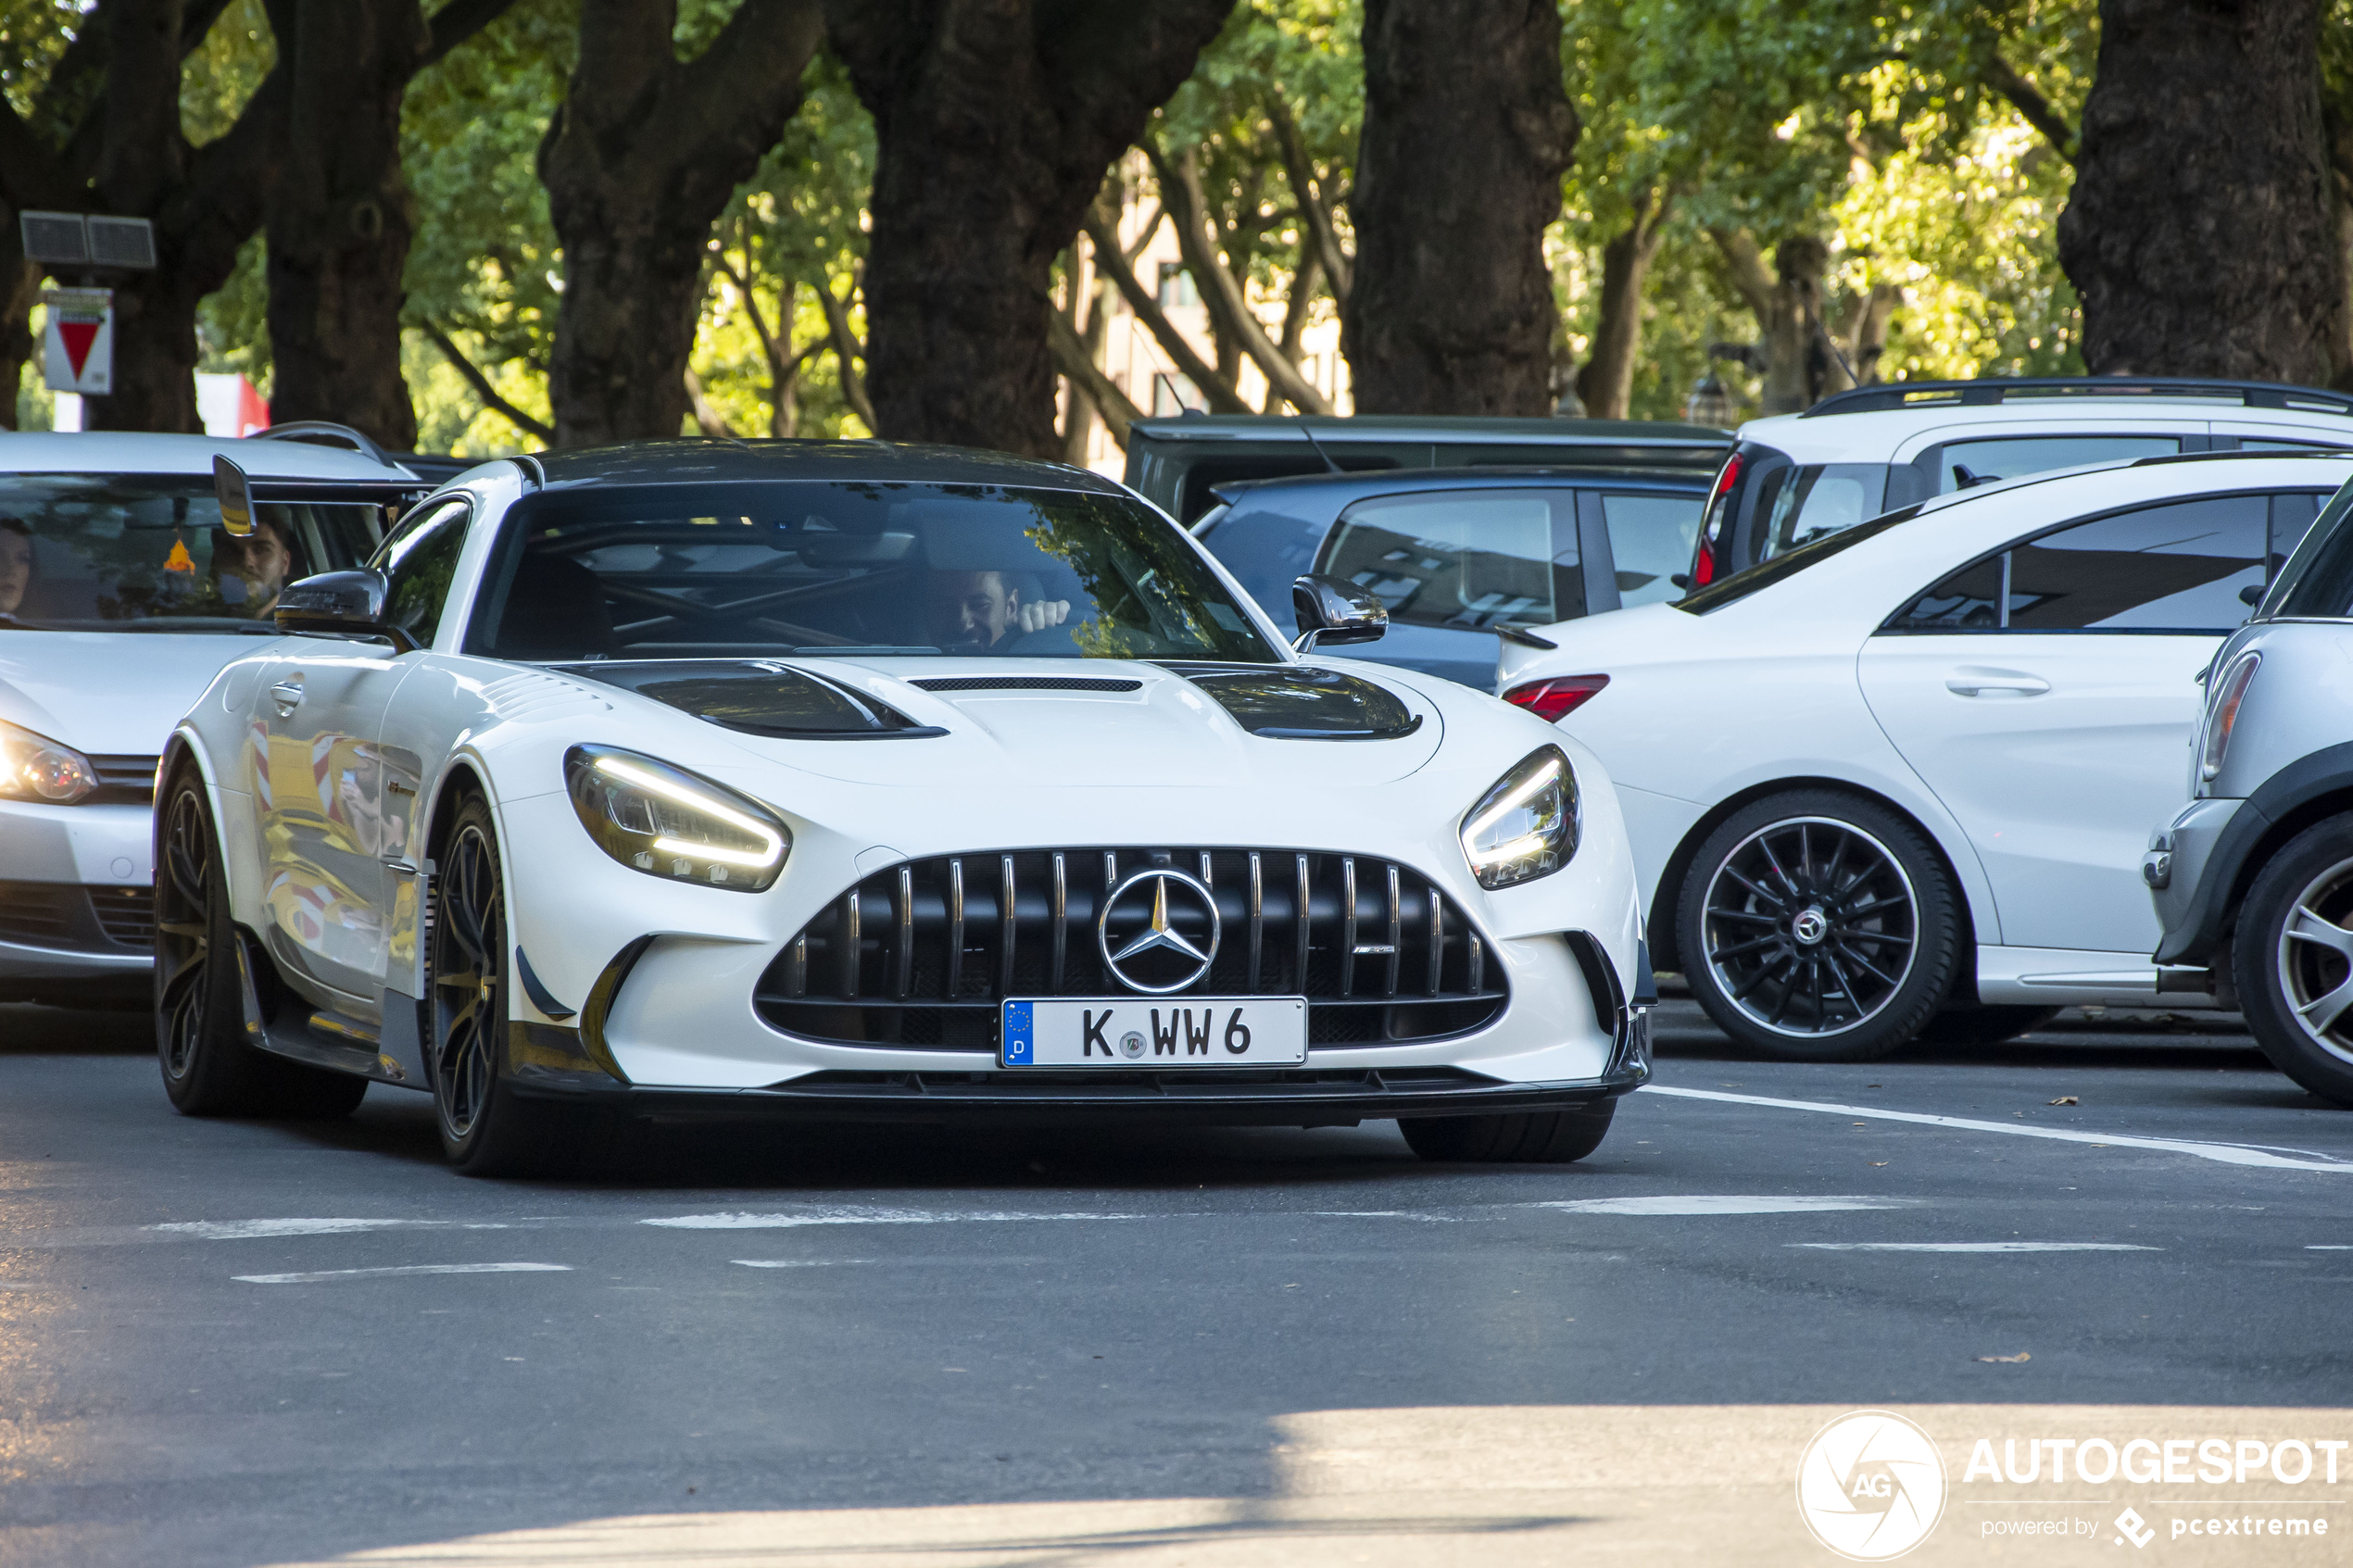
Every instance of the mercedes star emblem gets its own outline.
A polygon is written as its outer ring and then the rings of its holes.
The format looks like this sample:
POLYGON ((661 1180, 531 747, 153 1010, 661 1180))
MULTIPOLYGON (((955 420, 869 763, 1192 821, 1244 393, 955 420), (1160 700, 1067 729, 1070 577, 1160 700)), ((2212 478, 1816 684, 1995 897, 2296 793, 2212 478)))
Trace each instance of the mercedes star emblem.
POLYGON ((1111 973, 1130 989, 1151 996, 1180 992, 1207 974, 1218 947, 1222 925, 1213 894, 1207 885, 1180 872, 1154 867, 1130 875, 1111 893, 1097 922, 1099 948, 1111 973), (1206 944, 1199 944, 1172 922, 1169 910, 1172 887, 1181 900, 1188 900, 1206 918, 1206 944), (1150 912, 1143 929, 1115 945, 1112 927, 1116 917, 1124 931, 1131 926, 1136 913, 1130 895, 1140 893, 1147 883, 1151 884, 1150 912), (1131 907, 1123 917, 1123 901, 1131 907))

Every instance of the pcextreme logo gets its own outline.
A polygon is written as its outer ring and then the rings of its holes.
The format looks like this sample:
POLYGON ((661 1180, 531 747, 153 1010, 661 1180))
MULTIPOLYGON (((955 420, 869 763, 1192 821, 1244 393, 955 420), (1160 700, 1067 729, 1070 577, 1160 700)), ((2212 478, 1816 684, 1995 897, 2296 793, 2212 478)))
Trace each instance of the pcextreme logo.
POLYGON ((1801 1517, 1816 1538, 1831 1550, 1852 1561, 1876 1562, 1900 1557, 1920 1543, 1935 1527, 1945 1508, 1947 1486, 1944 1461, 1933 1440, 1917 1424, 1890 1411, 1865 1409, 1839 1418, 1818 1431, 1806 1448, 1797 1469, 1796 1494, 1801 1517))

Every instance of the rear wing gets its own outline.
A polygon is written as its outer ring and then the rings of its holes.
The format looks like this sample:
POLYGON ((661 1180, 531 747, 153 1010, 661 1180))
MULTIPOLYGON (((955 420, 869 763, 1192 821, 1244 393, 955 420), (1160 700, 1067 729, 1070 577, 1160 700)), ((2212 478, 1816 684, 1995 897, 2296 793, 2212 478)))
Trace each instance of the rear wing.
POLYGON ((437 488, 432 482, 412 477, 375 479, 311 479, 250 478, 235 461, 224 455, 214 456, 215 490, 225 531, 233 536, 244 537, 253 533, 253 507, 260 503, 375 504, 394 516, 437 488))

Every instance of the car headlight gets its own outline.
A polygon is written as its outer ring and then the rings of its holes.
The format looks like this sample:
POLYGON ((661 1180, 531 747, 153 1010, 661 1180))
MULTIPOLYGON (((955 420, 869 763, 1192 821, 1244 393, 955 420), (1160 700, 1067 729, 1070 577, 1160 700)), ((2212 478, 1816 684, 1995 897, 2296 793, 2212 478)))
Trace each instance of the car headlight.
POLYGON ((1554 872, 1569 860, 1578 847, 1579 803, 1574 773, 1563 751, 1547 746, 1531 754, 1503 777, 1464 818, 1460 833, 1462 846, 1479 885, 1496 890, 1554 872))
POLYGON ((755 893, 774 885, 790 851, 790 834, 785 823, 760 804, 724 786, 649 758, 607 746, 585 745, 572 746, 565 758, 567 788, 577 816, 591 837, 618 862, 653 876, 755 893))
POLYGON ((99 787, 94 768, 82 754, 40 734, 0 721, 0 797, 66 806, 81 800, 99 787))

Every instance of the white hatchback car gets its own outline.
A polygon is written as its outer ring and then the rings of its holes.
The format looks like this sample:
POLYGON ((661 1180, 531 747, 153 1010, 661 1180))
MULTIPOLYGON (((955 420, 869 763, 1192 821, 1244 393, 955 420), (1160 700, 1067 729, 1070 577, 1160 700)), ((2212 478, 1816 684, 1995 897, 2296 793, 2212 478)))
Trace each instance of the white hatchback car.
MULTIPOLYGON (((520 1169, 578 1148, 578 1112, 956 1122, 976 1117, 1325 1124, 1397 1117, 1416 1150, 1440 1159, 1572 1160, 1600 1144, 1615 1099, 1648 1074, 1636 881, 1606 775, 1583 747, 1486 695, 1435 678, 1294 650, 1200 546, 1158 510, 1088 471, 950 448, 678 441, 498 462, 472 470, 407 516, 367 568, 290 586, 277 612, 290 637, 230 665, 178 727, 161 764, 158 1038, 168 1092, 189 1113, 347 1110, 371 1080, 432 1092, 447 1154, 469 1173, 520 1169)), ((1303 579, 1302 621, 1327 643, 1365 642, 1386 625, 1379 601, 1331 578, 1303 579)))
POLYGON ((1953 1041, 2005 1038, 2066 1004, 2153 1002, 2158 930, 2139 872, 2145 827, 2177 803, 2202 672, 2326 500, 2353 471, 2353 455, 2166 458, 2032 478, 1938 497, 1806 545, 1685 597, 1541 630, 1552 650, 1504 645, 1498 689, 1592 746, 1615 776, 1644 890, 1653 950, 1730 1035, 1775 1056, 1868 1060, 1929 1028, 1953 1041))
POLYGON ((2073 378, 1990 378, 1947 383, 1893 383, 1856 388, 1824 399, 1804 412, 1749 421, 1718 476, 1689 576, 1689 586, 1704 586, 1834 532, 1925 499, 1985 483, 2089 464, 2185 454, 2322 447, 2353 450, 2353 395, 2276 383, 2121 377, 2073 378))
POLYGON ((373 455, 312 444, 338 438, 333 427, 301 426, 271 440, 132 433, 0 434, 0 1001, 144 1001, 153 963, 151 807, 157 759, 176 721, 227 662, 278 633, 270 614, 279 584, 316 571, 357 565, 376 546, 384 506, 424 489, 409 472, 373 455), (228 456, 252 475, 260 507, 257 533, 240 541, 224 534, 215 496, 215 457, 228 456))

